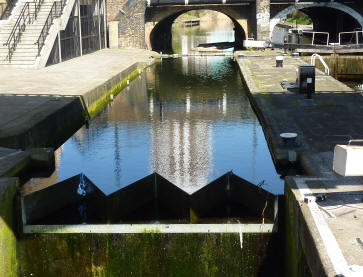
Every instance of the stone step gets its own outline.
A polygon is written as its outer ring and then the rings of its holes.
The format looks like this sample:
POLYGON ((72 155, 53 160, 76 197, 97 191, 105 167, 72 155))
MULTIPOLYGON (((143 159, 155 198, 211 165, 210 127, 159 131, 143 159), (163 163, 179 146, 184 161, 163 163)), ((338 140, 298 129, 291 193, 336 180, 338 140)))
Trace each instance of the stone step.
MULTIPOLYGON (((14 66, 19 67, 29 67, 33 66, 37 57, 38 53, 38 45, 34 43, 36 43, 47 19, 51 10, 54 0, 44 0, 38 13, 35 21, 35 19, 30 23, 27 24, 25 29, 21 36, 16 48, 13 54, 10 63, 6 58, 8 55, 8 46, 4 46, 3 43, 6 42, 13 29, 19 14, 22 9, 25 4, 26 0, 19 0, 16 7, 16 11, 18 14, 14 14, 9 20, 0 25, 0 67, 10 67, 14 66)), ((32 14, 34 12, 35 4, 31 3, 29 7, 32 14)))
POLYGON ((37 56, 37 53, 19 53, 15 52, 12 56, 12 61, 17 60, 27 60, 31 61, 32 59, 34 62, 37 56))
MULTIPOLYGON (((32 48, 18 49, 17 47, 16 52, 17 53, 31 53, 37 55, 38 53, 38 49, 36 48, 32 48)), ((8 50, 7 48, 5 49, 0 49, 0 55, 8 54, 8 50)))
MULTIPOLYGON (((11 62, 19 61, 28 62, 33 62, 34 64, 36 57, 37 56, 29 56, 15 55, 15 53, 12 55, 11 62)), ((5 61, 3 60, 7 57, 5 56, 4 56, 0 58, 1 61, 5 61)))
POLYGON ((11 63, 8 61, 0 61, 0 66, 3 67, 1 66, 16 67, 32 67, 30 66, 34 65, 34 61, 13 61, 12 59, 11 63))
MULTIPOLYGON (((38 56, 37 53, 30 54, 29 52, 29 54, 13 55, 11 61, 25 60, 30 61, 35 61, 38 56)), ((8 61, 8 54, 6 54, 0 53, 0 61, 8 61)))
MULTIPOLYGON (((37 45, 33 43, 25 42, 20 42, 18 43, 16 48, 18 49, 22 49, 29 48, 37 47, 37 45)), ((0 45, 0 49, 8 49, 8 46, 3 44, 2 42, 0 45)))
MULTIPOLYGON (((7 29, 12 29, 14 26, 14 24, 3 24, 1 25, 0 26, 0 30, 7 29)), ((34 26, 37 27, 43 26, 43 24, 37 23, 33 22, 35 23, 28 24, 25 26, 27 26, 26 28, 34 26)))

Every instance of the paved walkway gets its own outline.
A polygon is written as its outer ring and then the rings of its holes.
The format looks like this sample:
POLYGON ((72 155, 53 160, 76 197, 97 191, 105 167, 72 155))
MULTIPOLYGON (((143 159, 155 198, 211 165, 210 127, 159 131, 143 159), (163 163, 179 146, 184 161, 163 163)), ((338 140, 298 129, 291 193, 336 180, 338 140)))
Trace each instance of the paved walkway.
POLYGON ((363 130, 361 122, 363 115, 363 97, 338 81, 317 70, 316 87, 316 93, 311 101, 305 101, 306 96, 284 89, 281 85, 281 80, 294 81, 296 77, 296 70, 303 61, 297 58, 285 57, 283 68, 276 68, 275 63, 276 52, 262 57, 252 57, 258 53, 244 52, 247 57, 236 58, 250 92, 252 101, 263 123, 273 153, 278 162, 288 158, 290 152, 296 152, 307 176, 288 178, 287 182, 295 200, 287 198, 287 208, 290 203, 297 203, 297 210, 301 210, 290 218, 301 237, 300 241, 304 250, 309 249, 306 258, 314 276, 344 274, 344 276, 363 276, 363 179, 359 177, 342 177, 333 172, 333 152, 335 144, 347 144, 349 138, 363 139, 363 130), (285 145, 278 134, 286 132, 294 132, 298 134, 297 144, 292 145, 285 145), (304 202, 305 197, 317 196, 321 193, 326 195, 326 201, 308 203, 304 202), (305 224, 298 224, 302 215, 305 224))
POLYGON ((150 51, 138 49, 106 49, 79 57, 54 65, 37 70, 33 69, 2 68, 1 71, 0 94, 34 94, 38 95, 41 94, 62 95, 66 96, 73 95, 82 95, 97 86, 103 83, 132 65, 137 62, 152 62, 151 56, 157 54, 150 51))
MULTIPOLYGON (((68 112, 67 117, 61 115, 66 111, 75 112, 75 101, 80 102, 78 95, 87 96, 93 89, 100 90, 100 95, 92 96, 94 101, 110 88, 110 80, 124 72, 128 72, 132 66, 138 63, 151 63, 155 60, 151 56, 157 56, 157 53, 145 50, 137 49, 124 50, 120 49, 105 49, 94 53, 75 58, 65 62, 37 70, 31 69, 1 68, 0 97, 0 146, 11 147, 43 146, 45 142, 37 143, 41 140, 45 141, 47 136, 55 131, 50 129, 49 124, 59 126, 58 131, 64 126, 65 130, 73 117, 75 121, 80 119, 68 112), (50 115, 54 116, 52 121, 50 115)), ((83 113, 82 108, 78 108, 79 114, 83 113)))

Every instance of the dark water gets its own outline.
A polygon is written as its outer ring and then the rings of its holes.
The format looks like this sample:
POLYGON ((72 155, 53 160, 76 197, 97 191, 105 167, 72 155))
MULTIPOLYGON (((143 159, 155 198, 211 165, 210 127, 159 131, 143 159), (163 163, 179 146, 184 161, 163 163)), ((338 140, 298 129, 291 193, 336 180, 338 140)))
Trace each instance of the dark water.
POLYGON ((56 170, 49 179, 32 179, 24 189, 47 186, 63 180, 82 172, 100 188, 104 193, 109 194, 138 180, 153 172, 158 173, 190 194, 230 170, 255 184, 265 180, 267 190, 274 193, 283 193, 283 182, 276 172, 260 125, 249 103, 239 75, 232 60, 225 57, 186 57, 179 59, 165 59, 160 63, 148 69, 97 116, 91 120, 89 128, 83 127, 56 151, 56 170))

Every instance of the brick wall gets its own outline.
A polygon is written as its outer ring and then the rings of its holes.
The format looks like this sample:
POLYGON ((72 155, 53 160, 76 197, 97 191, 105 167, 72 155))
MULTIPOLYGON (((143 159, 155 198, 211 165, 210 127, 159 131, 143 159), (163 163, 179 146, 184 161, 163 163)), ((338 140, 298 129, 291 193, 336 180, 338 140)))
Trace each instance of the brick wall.
POLYGON ((119 47, 124 48, 146 48, 145 41, 145 18, 146 2, 143 0, 137 0, 132 6, 127 9, 126 14, 121 14, 119 18, 119 47))
POLYGON ((118 18, 120 13, 120 10, 127 1, 128 0, 106 0, 106 10, 107 18, 106 16, 107 23, 114 20, 118 18))
POLYGON ((270 0, 256 0, 256 11, 257 31, 257 40, 267 40, 269 37, 269 33, 270 13, 270 0))

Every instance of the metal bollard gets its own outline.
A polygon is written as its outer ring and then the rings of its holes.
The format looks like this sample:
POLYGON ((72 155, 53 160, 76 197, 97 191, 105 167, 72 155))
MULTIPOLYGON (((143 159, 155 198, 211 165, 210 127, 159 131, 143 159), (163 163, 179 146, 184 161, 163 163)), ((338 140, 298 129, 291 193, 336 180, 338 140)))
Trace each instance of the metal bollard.
POLYGON ((313 78, 307 78, 307 99, 312 99, 312 93, 314 93, 313 90, 313 78))
POLYGON ((288 42, 288 37, 286 36, 284 36, 284 42, 283 40, 284 46, 284 55, 287 55, 287 50, 286 45, 288 42))
POLYGON ((283 65, 283 56, 277 56, 276 59, 276 67, 281 67, 282 69, 283 65))

